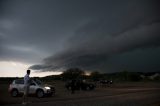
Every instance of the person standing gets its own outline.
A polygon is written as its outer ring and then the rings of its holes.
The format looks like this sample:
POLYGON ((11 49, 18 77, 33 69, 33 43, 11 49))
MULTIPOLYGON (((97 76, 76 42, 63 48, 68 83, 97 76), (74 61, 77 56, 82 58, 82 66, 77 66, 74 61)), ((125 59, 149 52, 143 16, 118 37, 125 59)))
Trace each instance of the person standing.
POLYGON ((71 93, 74 94, 75 92, 75 91, 76 85, 75 87, 76 83, 76 80, 72 79, 71 84, 71 93))
POLYGON ((30 84, 30 75, 29 77, 30 73, 30 70, 27 70, 27 73, 24 77, 24 89, 23 102, 22 104, 25 104, 23 105, 27 104, 28 100, 28 96, 30 84))

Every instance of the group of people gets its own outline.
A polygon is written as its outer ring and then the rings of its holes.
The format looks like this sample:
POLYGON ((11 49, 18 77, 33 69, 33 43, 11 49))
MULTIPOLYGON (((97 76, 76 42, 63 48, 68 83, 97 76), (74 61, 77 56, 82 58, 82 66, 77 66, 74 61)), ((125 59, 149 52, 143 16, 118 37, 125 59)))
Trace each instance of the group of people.
POLYGON ((71 93, 74 94, 75 92, 75 90, 80 90, 80 89, 82 85, 81 86, 82 82, 80 80, 76 81, 78 80, 72 79, 71 82, 71 93))
POLYGON ((87 85, 88 86, 86 82, 85 84, 85 80, 75 79, 70 79, 72 80, 68 80, 66 83, 66 85, 65 85, 68 90, 71 90, 71 93, 74 94, 75 92, 75 90, 82 90, 86 89, 87 85))

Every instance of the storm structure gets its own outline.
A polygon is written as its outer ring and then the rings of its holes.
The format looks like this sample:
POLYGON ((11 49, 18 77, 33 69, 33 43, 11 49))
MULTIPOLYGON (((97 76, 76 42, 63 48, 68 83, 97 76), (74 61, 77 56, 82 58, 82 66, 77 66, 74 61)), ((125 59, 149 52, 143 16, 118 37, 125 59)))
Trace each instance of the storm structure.
POLYGON ((69 68, 76 67, 86 70, 98 70, 102 72, 116 72, 124 70, 146 72, 160 71, 160 2, 157 0, 121 0, 123 1, 115 0, 45 0, 1 0, 0 3, 0 63, 2 66, 2 62, 10 62, 28 64, 27 68, 41 72, 50 71, 57 71, 64 70, 69 68))

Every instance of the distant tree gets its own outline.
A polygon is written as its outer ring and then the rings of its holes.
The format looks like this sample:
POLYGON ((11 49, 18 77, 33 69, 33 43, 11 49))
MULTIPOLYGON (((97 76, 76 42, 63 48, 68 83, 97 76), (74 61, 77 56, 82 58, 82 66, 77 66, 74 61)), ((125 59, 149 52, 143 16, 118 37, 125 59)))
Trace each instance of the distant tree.
POLYGON ((84 71, 78 68, 71 68, 69 69, 68 69, 62 73, 62 75, 63 79, 67 79, 65 80, 71 79, 75 79, 83 77, 84 73, 84 71))
POLYGON ((125 69, 122 73, 123 75, 124 81, 128 81, 129 79, 129 72, 126 70, 125 69))
POLYGON ((135 73, 130 73, 129 76, 129 80, 132 81, 140 81, 142 79, 138 73, 134 72, 135 73))
POLYGON ((94 81, 98 81, 101 77, 101 74, 97 71, 93 71, 95 72, 91 72, 90 76, 92 80, 93 79, 94 81))
POLYGON ((125 70, 124 71, 117 73, 116 77, 118 77, 116 79, 120 81, 128 81, 129 77, 129 72, 125 70))
POLYGON ((156 76, 154 79, 154 81, 160 81, 160 76, 156 76))
POLYGON ((125 70, 117 74, 117 79, 120 81, 140 81, 141 79, 140 74, 139 74, 135 72, 130 72, 125 70))

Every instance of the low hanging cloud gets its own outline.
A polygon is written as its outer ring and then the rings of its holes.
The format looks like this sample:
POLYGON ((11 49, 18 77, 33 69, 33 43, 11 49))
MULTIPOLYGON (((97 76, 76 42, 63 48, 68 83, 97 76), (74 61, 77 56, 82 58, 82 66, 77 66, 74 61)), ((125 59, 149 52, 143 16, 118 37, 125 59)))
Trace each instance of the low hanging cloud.
POLYGON ((107 59, 115 56, 113 55, 117 55, 122 54, 127 52, 131 52, 138 49, 143 49, 147 48, 154 47, 156 48, 160 46, 160 22, 157 18, 157 20, 153 20, 136 24, 137 25, 130 25, 130 27, 125 27, 121 28, 121 26, 113 28, 115 29, 115 30, 109 32, 107 28, 111 27, 109 25, 103 21, 93 22, 90 23, 85 25, 76 31, 75 30, 75 35, 69 39, 67 45, 69 46, 65 50, 57 54, 44 59, 43 64, 39 65, 35 65, 28 67, 31 69, 45 71, 54 71, 60 69, 65 69, 73 67, 77 67, 82 68, 86 70, 94 70, 99 69, 105 71, 105 65, 107 65, 107 59), (122 29, 117 31, 115 28, 119 28, 122 29))

